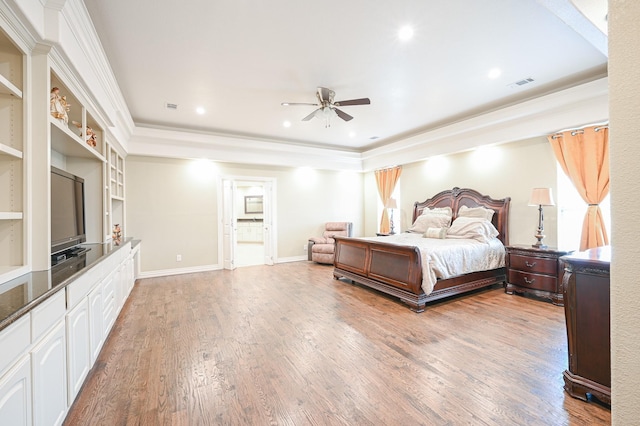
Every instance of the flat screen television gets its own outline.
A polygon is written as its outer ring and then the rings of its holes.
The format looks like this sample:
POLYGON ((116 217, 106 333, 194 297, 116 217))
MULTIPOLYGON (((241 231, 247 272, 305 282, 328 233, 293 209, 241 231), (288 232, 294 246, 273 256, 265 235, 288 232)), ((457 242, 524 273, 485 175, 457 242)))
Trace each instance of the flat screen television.
POLYGON ((51 166, 51 254, 59 253, 76 246, 86 241, 85 215, 84 204, 84 179, 64 171, 51 166))

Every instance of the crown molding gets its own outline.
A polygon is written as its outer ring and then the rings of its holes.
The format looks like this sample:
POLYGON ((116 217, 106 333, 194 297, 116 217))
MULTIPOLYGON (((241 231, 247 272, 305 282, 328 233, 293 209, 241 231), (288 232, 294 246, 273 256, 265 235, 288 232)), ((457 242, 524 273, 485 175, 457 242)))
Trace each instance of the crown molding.
POLYGON ((204 158, 222 162, 293 167, 305 166, 319 169, 361 171, 361 154, 356 152, 305 146, 280 142, 228 136, 137 126, 128 144, 128 155, 136 155, 177 158, 204 158))
POLYGON ((364 171, 385 167, 394 164, 404 164, 422 160, 434 156, 464 151, 484 145, 499 144, 516 141, 538 136, 545 136, 560 129, 576 127, 608 120, 608 77, 600 79, 506 107, 406 138, 400 141, 366 151, 362 153, 364 171))

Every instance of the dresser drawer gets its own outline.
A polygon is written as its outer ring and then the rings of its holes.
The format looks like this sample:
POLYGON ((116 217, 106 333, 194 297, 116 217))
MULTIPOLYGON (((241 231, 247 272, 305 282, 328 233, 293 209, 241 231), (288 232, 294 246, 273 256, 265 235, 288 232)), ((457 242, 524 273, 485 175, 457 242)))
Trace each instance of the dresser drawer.
POLYGON ((510 254, 509 257, 509 268, 531 273, 546 274, 556 276, 558 267, 556 259, 552 259, 529 256, 510 254))
POLYGON ((531 289, 553 292, 557 292, 557 277, 552 276, 523 272, 516 270, 509 269, 508 274, 508 283, 531 289))

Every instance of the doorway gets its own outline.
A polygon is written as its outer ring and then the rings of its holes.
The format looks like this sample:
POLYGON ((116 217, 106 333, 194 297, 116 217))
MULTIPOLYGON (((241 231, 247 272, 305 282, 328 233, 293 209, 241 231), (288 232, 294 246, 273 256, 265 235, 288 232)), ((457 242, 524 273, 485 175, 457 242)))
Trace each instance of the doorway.
POLYGON ((273 223, 275 218, 273 198, 275 182, 269 178, 250 178, 230 177, 222 179, 222 215, 223 237, 222 241, 223 263, 224 269, 234 269, 238 267, 257 265, 273 265, 274 241, 273 223))

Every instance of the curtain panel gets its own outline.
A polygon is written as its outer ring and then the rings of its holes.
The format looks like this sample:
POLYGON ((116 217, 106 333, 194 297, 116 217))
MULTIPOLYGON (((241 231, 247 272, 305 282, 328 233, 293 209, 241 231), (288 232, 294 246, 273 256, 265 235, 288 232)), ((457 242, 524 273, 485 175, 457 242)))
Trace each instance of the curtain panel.
POLYGON ((592 126, 582 129, 566 131, 548 136, 555 155, 564 172, 570 179, 584 201, 589 205, 583 223, 580 247, 580 251, 609 244, 608 235, 599 205, 609 192, 609 131, 607 126, 592 126))
MULTIPOLYGON (((374 171, 378 190, 383 206, 387 205, 401 174, 402 170, 401 166, 385 169, 381 169, 374 171)), ((380 233, 390 233, 390 228, 389 216, 387 210, 387 208, 383 208, 380 224, 380 233)))

